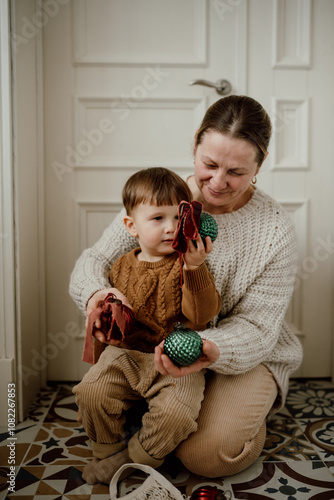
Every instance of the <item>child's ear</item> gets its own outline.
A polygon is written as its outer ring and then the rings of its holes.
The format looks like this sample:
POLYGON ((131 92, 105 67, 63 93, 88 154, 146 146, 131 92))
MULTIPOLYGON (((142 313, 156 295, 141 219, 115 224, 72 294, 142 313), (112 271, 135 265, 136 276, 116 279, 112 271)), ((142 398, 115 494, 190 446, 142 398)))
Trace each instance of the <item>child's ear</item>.
POLYGON ((135 223, 132 217, 131 217, 127 215, 127 216, 124 217, 123 221, 127 230, 131 236, 136 237, 138 236, 135 223))

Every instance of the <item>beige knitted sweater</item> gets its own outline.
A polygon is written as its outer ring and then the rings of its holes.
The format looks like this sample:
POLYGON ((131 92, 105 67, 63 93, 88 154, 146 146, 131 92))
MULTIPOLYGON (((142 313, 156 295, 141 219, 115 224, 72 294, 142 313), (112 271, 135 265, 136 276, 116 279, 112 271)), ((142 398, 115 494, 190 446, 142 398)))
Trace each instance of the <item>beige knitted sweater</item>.
MULTIPOLYGON (((302 359, 302 349, 299 341, 284 320, 285 315, 293 291, 297 258, 295 231, 290 217, 279 204, 260 190, 256 189, 250 201, 242 208, 234 212, 213 216, 218 224, 218 236, 213 250, 205 260, 222 299, 221 312, 211 320, 210 327, 200 333, 202 337, 215 342, 220 350, 220 357, 209 368, 221 374, 237 374, 244 373, 262 363, 273 373, 279 388, 280 399, 276 406, 276 410, 284 403, 290 374, 298 368, 302 359)), ((121 255, 137 246, 137 241, 128 234, 123 224, 124 210, 115 219, 92 248, 85 250, 77 262, 71 276, 70 295, 84 313, 88 299, 96 291, 110 286, 108 276, 111 265, 121 255)))

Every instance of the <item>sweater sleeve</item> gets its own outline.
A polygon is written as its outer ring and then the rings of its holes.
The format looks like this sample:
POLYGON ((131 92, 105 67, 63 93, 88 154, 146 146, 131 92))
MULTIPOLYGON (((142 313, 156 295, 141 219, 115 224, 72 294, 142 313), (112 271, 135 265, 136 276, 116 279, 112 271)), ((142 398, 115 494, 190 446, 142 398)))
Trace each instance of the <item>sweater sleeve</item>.
POLYGON ((199 325, 206 325, 215 316, 219 314, 222 304, 220 295, 215 286, 214 280, 205 263, 204 263, 195 270, 183 270, 184 278, 184 283, 182 289, 182 312, 192 322, 199 325))
POLYGON ((80 310, 85 314, 87 302, 94 293, 99 290, 110 287, 109 276, 110 267, 116 260, 120 256, 138 246, 137 240, 129 235, 124 225, 123 220, 126 211, 123 209, 106 229, 99 240, 90 248, 83 251, 83 252, 76 262, 70 278, 69 292, 72 298, 80 310))
MULTIPOLYGON (((238 374, 243 373, 270 359, 273 350, 277 351, 285 314, 293 292, 297 261, 297 248, 294 228, 292 224, 286 224, 284 231, 277 231, 276 240, 269 246, 274 248, 271 254, 266 257, 266 262, 261 271, 247 288, 246 291, 227 316, 221 319, 214 328, 209 328, 200 332, 202 338, 214 342, 220 350, 220 356, 217 361, 210 365, 210 369, 223 374, 238 374)), ((275 360, 279 362, 283 360, 284 353, 282 353, 282 360, 275 360)), ((259 259, 264 258, 260 254, 259 259)))

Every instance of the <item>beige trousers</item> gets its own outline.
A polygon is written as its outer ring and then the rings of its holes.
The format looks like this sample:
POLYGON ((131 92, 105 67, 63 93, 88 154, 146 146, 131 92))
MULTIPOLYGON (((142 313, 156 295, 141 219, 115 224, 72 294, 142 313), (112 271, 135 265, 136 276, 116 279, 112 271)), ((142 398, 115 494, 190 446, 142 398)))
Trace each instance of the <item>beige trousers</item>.
POLYGON ((142 417, 142 427, 129 442, 129 454, 132 461, 158 467, 168 453, 173 451, 181 441, 185 439, 198 428, 196 421, 199 413, 204 392, 205 380, 203 372, 176 379, 169 376, 162 376, 154 368, 154 354, 108 346, 101 355, 98 362, 92 366, 81 382, 73 388, 80 413, 80 419, 92 443, 94 457, 105 458, 125 448, 124 424, 125 420, 124 412, 137 400, 144 398, 148 404, 148 412, 142 417))
POLYGON ((198 425, 197 431, 192 434, 177 447, 176 454, 187 468, 194 473, 208 477, 221 477, 233 475, 243 470, 253 463, 262 451, 266 435, 266 418, 275 401, 278 392, 276 383, 270 371, 262 364, 247 373, 235 376, 227 376, 208 371, 206 377, 206 387, 199 417, 197 421, 198 425))

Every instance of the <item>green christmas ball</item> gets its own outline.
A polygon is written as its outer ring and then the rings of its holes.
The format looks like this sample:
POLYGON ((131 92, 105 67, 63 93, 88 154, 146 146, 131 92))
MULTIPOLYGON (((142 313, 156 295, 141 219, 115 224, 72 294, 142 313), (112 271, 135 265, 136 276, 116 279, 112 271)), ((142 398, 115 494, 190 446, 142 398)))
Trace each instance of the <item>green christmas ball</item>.
POLYGON ((199 334, 195 331, 186 327, 185 325, 177 324, 174 327, 174 331, 169 334, 165 340, 164 347, 164 352, 173 362, 175 364, 179 366, 187 366, 195 362, 202 354, 202 340, 199 334))
POLYGON ((202 212, 200 217, 199 232, 202 238, 203 242, 205 242, 205 238, 206 236, 210 236, 212 242, 217 238, 218 232, 218 227, 217 223, 213 217, 208 213, 204 212, 202 212))

